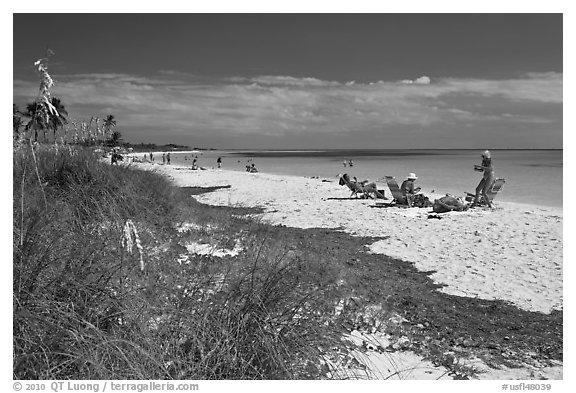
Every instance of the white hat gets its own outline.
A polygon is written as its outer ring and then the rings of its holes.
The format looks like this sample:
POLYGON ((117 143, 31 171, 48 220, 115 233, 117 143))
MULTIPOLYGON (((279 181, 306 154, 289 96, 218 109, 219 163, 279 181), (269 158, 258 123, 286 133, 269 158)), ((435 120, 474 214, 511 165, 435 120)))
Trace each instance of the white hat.
POLYGON ((489 150, 487 150, 482 153, 482 157, 489 158, 491 158, 491 154, 489 150))
POLYGON ((408 177, 408 179, 413 179, 415 180, 419 178, 413 173, 410 173, 408 177))

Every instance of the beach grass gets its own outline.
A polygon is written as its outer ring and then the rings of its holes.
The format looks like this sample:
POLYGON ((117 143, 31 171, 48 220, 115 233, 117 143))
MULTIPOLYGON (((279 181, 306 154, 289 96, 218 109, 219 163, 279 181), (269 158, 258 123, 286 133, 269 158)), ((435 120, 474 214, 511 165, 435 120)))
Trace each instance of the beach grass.
POLYGON ((235 218, 222 209, 201 208, 185 191, 172 186, 167 179, 154 173, 104 164, 88 150, 39 148, 36 152, 38 175, 29 150, 14 152, 13 258, 14 356, 14 379, 300 379, 320 377, 319 360, 331 348, 339 345, 337 334, 322 312, 328 265, 321 268, 290 256, 288 250, 268 241, 264 226, 255 228, 236 211, 235 218), (234 259, 194 256, 183 265, 176 260, 185 250, 181 243, 192 237, 209 234, 209 225, 220 229, 210 237, 224 246, 230 241, 225 232, 242 233, 242 243, 248 251, 234 259), (135 251, 131 255, 122 245, 123 231, 128 219, 132 222, 142 244, 144 270, 135 251), (198 221, 202 229, 197 234, 178 233, 174 223, 198 221))
POLYGON ((346 365, 355 346, 341 337, 352 331, 386 333, 392 344, 378 351, 412 351, 440 367, 445 367, 453 378, 470 378, 478 371, 464 360, 476 358, 492 367, 553 366, 562 361, 562 311, 548 314, 524 311, 507 302, 460 297, 441 293, 428 272, 418 271, 412 264, 368 252, 368 245, 379 239, 353 236, 337 230, 317 228, 305 229, 271 225, 253 218, 259 209, 199 204, 191 195, 213 191, 215 188, 176 188, 166 176, 125 166, 107 165, 89 150, 41 148, 36 151, 37 165, 26 148, 14 152, 13 212, 14 374, 15 379, 318 379, 338 377, 329 366, 336 363, 346 365), (242 252, 218 257, 213 253, 201 255, 188 252, 187 245, 198 242, 212 245, 214 249, 231 249, 240 244, 242 252), (124 229, 130 220, 142 246, 143 266, 135 246, 130 253, 122 244, 124 229))

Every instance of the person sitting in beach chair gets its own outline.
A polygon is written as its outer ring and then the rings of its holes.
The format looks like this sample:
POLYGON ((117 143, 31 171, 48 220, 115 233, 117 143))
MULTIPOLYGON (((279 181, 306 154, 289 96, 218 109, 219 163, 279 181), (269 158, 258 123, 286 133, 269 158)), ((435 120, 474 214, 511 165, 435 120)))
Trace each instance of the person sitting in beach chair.
POLYGON ((339 175, 339 185, 342 186, 346 185, 349 189, 350 189, 351 193, 350 197, 357 197, 358 193, 362 193, 363 195, 363 191, 361 185, 357 184, 357 182, 352 181, 347 173, 346 173, 342 175, 339 175))
POLYGON ((403 182, 400 188, 398 184, 393 176, 385 176, 386 182, 392 194, 393 198, 392 202, 399 206, 418 207, 427 207, 432 206, 432 204, 427 197, 420 193, 420 187, 414 187, 414 182, 417 178, 412 172, 408 179, 403 182))
POLYGON ((465 203, 459 198, 457 198, 447 193, 445 196, 438 199, 434 200, 433 207, 433 211, 436 213, 443 213, 451 211, 464 211, 468 209, 469 205, 465 203))
POLYGON ((369 182, 368 180, 358 181, 355 176, 353 181, 351 180, 348 174, 346 173, 342 175, 339 175, 339 185, 345 185, 352 191, 350 197, 357 197, 359 193, 364 197, 386 199, 384 192, 378 190, 375 182, 369 182), (373 193, 374 197, 371 197, 373 193))
POLYGON ((355 182, 360 185, 362 189, 364 194, 369 197, 373 197, 370 195, 373 194, 374 198, 378 198, 387 200, 389 198, 386 198, 384 190, 378 190, 375 182, 369 182, 369 180, 358 181, 356 177, 353 177, 354 181, 355 182))
POLYGON ((409 207, 414 207, 414 201, 415 195, 422 189, 419 187, 415 187, 414 183, 418 178, 414 173, 410 173, 407 178, 407 179, 403 181, 400 187, 403 196, 405 197, 406 203, 409 207))

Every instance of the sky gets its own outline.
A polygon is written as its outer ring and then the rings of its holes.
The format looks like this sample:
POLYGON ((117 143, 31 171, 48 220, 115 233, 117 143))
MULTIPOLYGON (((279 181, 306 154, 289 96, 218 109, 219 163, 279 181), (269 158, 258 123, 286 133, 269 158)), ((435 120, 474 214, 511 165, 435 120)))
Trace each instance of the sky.
POLYGON ((61 99, 71 118, 80 121, 112 114, 126 142, 178 143, 194 147, 231 149, 440 148, 563 148, 563 14, 383 14, 50 14, 18 14, 13 14, 13 102, 21 107, 34 100, 40 83, 33 63, 51 49, 55 54, 48 59, 48 70, 55 81, 51 94, 61 99))

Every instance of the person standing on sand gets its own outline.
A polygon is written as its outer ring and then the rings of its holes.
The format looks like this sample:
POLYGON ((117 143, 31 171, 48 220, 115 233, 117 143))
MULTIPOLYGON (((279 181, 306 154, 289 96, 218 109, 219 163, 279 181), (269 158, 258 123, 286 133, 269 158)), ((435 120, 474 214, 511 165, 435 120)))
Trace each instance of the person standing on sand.
POLYGON ((217 167, 220 168, 221 168, 221 164, 222 162, 221 157, 218 157, 217 160, 217 167))
POLYGON ((163 166, 165 163, 166 159, 166 155, 164 152, 162 155, 163 166))
POLYGON ((153 154, 151 151, 149 154, 150 158, 150 162, 152 163, 154 161, 153 154))
POLYGON ((490 199, 487 194, 488 191, 493 184, 495 180, 495 174, 494 169, 491 158, 491 154, 489 150, 487 150, 482 153, 482 165, 474 165, 474 170, 483 172, 483 176, 481 180, 476 189, 475 199, 472 207, 479 205, 480 194, 482 194, 484 200, 488 207, 492 208, 492 205, 490 199))
POLYGON ((171 163, 171 161, 170 152, 168 152, 166 157, 167 161, 167 164, 170 165, 171 163))

